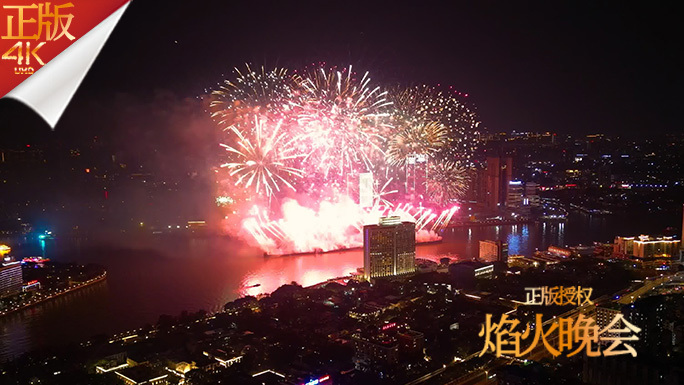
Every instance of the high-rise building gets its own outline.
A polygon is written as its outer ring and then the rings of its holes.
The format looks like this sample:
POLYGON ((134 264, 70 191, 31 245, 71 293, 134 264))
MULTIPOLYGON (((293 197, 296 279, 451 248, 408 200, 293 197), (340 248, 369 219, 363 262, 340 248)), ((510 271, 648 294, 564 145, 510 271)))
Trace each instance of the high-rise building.
POLYGON ((371 336, 365 335, 361 333, 354 333, 352 337, 355 352, 353 359, 357 370, 366 371, 376 371, 384 369, 386 370, 397 364, 399 360, 399 344, 396 339, 382 334, 371 336))
POLYGON ((525 194, 523 200, 523 204, 532 207, 541 207, 541 200, 539 194, 539 184, 532 182, 525 182, 525 194))
POLYGON ((523 204, 524 187, 521 181, 510 181, 508 185, 508 191, 507 195, 506 206, 512 208, 522 208, 523 204))
POLYGON ((407 155, 406 160, 405 173, 406 171, 405 180, 405 188, 407 194, 415 194, 417 197, 428 193, 427 188, 427 181, 428 165, 430 161, 428 154, 419 154, 415 153, 407 155))
POLYGON ((11 296, 21 292, 23 282, 21 265, 19 261, 15 261, 13 262, 5 262, 0 265, 0 298, 11 296))
POLYGON ((364 226, 364 275, 366 279, 411 273, 415 271, 415 223, 409 222, 402 222, 399 217, 382 217, 377 225, 370 225, 364 226))
POLYGON ((507 263, 508 259, 508 245, 506 242, 489 240, 479 240, 479 259, 482 261, 492 262, 494 261, 507 263))
POLYGON ((626 319, 631 323, 641 329, 638 340, 632 346, 641 354, 653 357, 667 357, 676 356, 675 352, 684 341, 684 325, 679 321, 681 317, 681 309, 684 304, 684 297, 668 295, 656 295, 639 298, 630 305, 625 305, 622 309, 626 319))
MULTIPOLYGON (((621 314, 620 310, 621 306, 613 303, 602 306, 596 306, 595 311, 595 316, 596 324, 599 328, 601 330, 605 329, 613 320, 617 316, 621 314)), ((613 333, 609 333, 613 336, 618 336, 613 333)))
POLYGON ((508 197, 508 193, 509 183, 512 179, 513 166, 511 157, 503 156, 491 156, 487 158, 487 167, 485 171, 485 179, 484 183, 485 191, 485 195, 482 199, 487 207, 494 208, 504 206, 508 197))
POLYGON ((423 360, 424 334, 410 329, 404 324, 394 322, 379 325, 375 328, 369 327, 352 334, 352 340, 354 348, 353 361, 357 370, 384 373, 383 377, 392 376, 388 372, 395 368, 401 361, 405 364, 418 360, 423 360))

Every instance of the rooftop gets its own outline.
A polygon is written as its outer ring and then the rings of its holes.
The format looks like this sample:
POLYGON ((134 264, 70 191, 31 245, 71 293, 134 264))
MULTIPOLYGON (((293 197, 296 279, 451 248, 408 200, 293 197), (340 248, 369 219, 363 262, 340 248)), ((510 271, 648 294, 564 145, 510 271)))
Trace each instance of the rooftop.
POLYGON ((142 383, 157 379, 163 378, 169 375, 148 365, 139 365, 132 367, 126 368, 116 372, 117 375, 124 378, 129 380, 136 384, 142 383))

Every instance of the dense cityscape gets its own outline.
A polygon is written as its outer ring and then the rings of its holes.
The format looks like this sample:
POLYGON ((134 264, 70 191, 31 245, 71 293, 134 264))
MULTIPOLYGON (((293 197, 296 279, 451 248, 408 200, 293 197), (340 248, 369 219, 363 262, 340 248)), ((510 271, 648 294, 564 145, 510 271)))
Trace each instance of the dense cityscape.
MULTIPOLYGON (((208 180, 196 177, 198 173, 210 174, 211 170, 184 170, 171 175, 124 154, 111 143, 103 143, 99 137, 66 146, 62 144, 26 144, 2 148, 3 214, 3 234, 17 234, 32 231, 50 231, 43 222, 58 223, 61 232, 91 232, 103 227, 126 230, 170 231, 193 220, 210 218, 218 221, 220 213, 212 209, 216 204, 208 180), (205 198, 206 203, 184 208, 185 212, 172 215, 164 210, 167 204, 189 194, 205 198), (63 218, 78 217, 80 222, 67 222, 63 218)), ((479 166, 473 170, 473 179, 464 198, 468 201, 480 202, 484 212, 507 200, 507 196, 482 200, 486 192, 487 161, 491 153, 503 162, 511 162, 514 171, 504 177, 533 185, 531 193, 548 199, 555 199, 565 206, 574 205, 585 210, 600 210, 624 214, 637 210, 638 214, 665 212, 678 208, 683 180, 684 134, 671 134, 639 140, 596 134, 577 137, 549 133, 498 133, 482 137, 483 147, 474 157, 479 166)))
MULTIPOLYGON (((504 240, 479 240, 479 252, 464 259, 415 259, 414 223, 402 222, 398 216, 364 228, 364 241, 368 249, 357 273, 304 288, 294 281, 268 294, 248 295, 227 303, 219 312, 198 311, 162 317, 142 328, 87 340, 73 346, 26 355, 4 365, 3 376, 19 383, 185 383, 192 384, 235 383, 306 383, 324 378, 331 383, 406 383, 445 384, 530 382, 599 383, 601 376, 622 377, 621 365, 630 365, 644 378, 682 378, 674 363, 681 359, 682 312, 681 238, 677 228, 663 228, 662 234, 622 234, 611 243, 596 242, 588 245, 556 245, 530 255, 511 255, 504 240), (477 335, 485 314, 512 314, 524 321, 534 312, 524 301, 524 288, 541 284, 592 287, 597 307, 591 310, 597 318, 603 312, 623 311, 632 320, 638 319, 648 336, 640 339, 638 359, 619 358, 595 360, 543 357, 478 356, 482 343, 477 335), (374 260, 388 246, 372 239, 386 239, 387 234, 398 233, 396 258, 374 260), (624 303, 619 300, 662 275, 668 279, 624 303)), ((578 139, 547 133, 497 133, 482 139, 472 185, 444 230, 480 226, 509 226, 531 222, 563 223, 569 215, 640 217, 663 215, 678 211, 684 178, 681 169, 684 140, 678 135, 639 144, 595 134, 578 139), (500 172, 491 173, 491 164, 500 172)), ((68 209, 94 213, 93 218, 137 237, 221 237, 210 221, 187 217, 170 222, 138 217, 116 222, 126 204, 101 196, 67 207, 45 198, 25 196, 12 204, 3 232, 6 243, 49 242, 53 235, 37 229, 30 218, 47 218, 68 209)), ((3 150, 3 179, 21 191, 26 180, 10 179, 26 166, 38 164, 57 179, 72 178, 68 185, 101 183, 97 188, 117 196, 144 188, 139 204, 156 201, 158 196, 195 187, 185 180, 169 188, 150 173, 142 178, 113 165, 91 166, 95 160, 67 155, 48 161, 44 154, 57 149, 30 147, 3 150), (63 164, 74 165, 61 173, 48 171, 52 163, 63 164)), ((18 292, 31 293, 31 286, 59 287, 49 274, 70 275, 69 281, 86 282, 99 274, 96 268, 77 280, 71 267, 35 257, 4 264, 2 278, 9 277, 10 268, 23 273, 23 282, 5 290, 4 311, 13 310, 12 298, 29 303, 30 298, 6 296, 18 292)), ((73 223, 70 230, 57 226, 61 238, 91 236, 92 227, 73 223)), ((572 310, 566 306, 546 308, 545 317, 558 316, 572 310)), ((15 254, 7 246, 5 255, 15 254)))
MULTIPOLYGON (((341 34, 338 23, 358 16, 344 9, 332 14, 322 7, 295 14, 276 7, 259 15, 273 44, 256 35, 232 43, 200 68, 175 50, 199 48, 197 37, 215 34, 211 21, 249 6, 222 4, 211 12, 199 5, 170 5, 166 11, 188 29, 170 30, 166 20, 151 21, 170 42, 153 41, 160 57, 183 57, 167 69, 178 82, 154 82, 155 76, 141 68, 135 85, 111 84, 123 76, 102 60, 53 131, 17 101, 0 100, 0 126, 5 132, 0 145, 0 384, 307 385, 682 384, 684 377, 684 140, 667 92, 629 99, 608 82, 584 88, 613 98, 596 108, 573 92, 544 107, 530 103, 536 85, 514 95, 476 75, 501 79, 493 56, 477 56, 480 44, 451 43, 449 51, 434 41, 432 27, 449 37, 452 20, 434 10, 398 5, 388 18, 341 34), (320 41, 308 34, 294 50, 282 13, 294 20, 316 20, 320 41), (399 31, 392 38, 377 30, 419 19, 422 32, 399 31), (419 50, 435 69, 401 56, 419 50), (199 31, 184 16, 203 14, 199 31), (440 51, 450 68, 433 63, 440 51), (473 78, 452 75, 465 67, 473 78), (461 48, 473 65, 462 63, 461 48)), ((631 51, 627 46, 605 51, 593 41, 613 41, 602 24, 570 42, 562 32, 582 30, 564 23, 565 17, 607 16, 604 9, 546 10, 557 26, 502 24, 498 38, 477 28, 474 35, 512 56, 528 55, 517 74, 565 80, 567 67, 543 70, 545 49, 589 45, 572 70, 576 76, 607 76, 596 55, 611 63, 631 51), (523 53, 509 53, 509 30, 526 31, 516 38, 523 53), (547 30, 562 44, 541 46, 547 30)), ((102 55, 106 59, 128 48, 141 20, 150 20, 157 8, 141 1, 130 9, 102 55)), ((643 47, 626 73, 648 77, 657 85, 663 79, 643 47)), ((623 36, 634 35, 630 10, 613 21, 623 36)), ((482 10, 466 7, 473 17, 461 19, 463 32, 479 25, 482 10)), ((635 81, 623 94, 638 95, 657 86, 635 81)), ((144 36, 134 50, 147 52, 151 37, 144 36)), ((227 28, 252 28, 246 18, 227 28)), ((664 74, 671 70, 670 61, 658 58, 664 74)), ((642 38, 657 43, 659 28, 642 38)), ((515 6, 509 12, 533 17, 515 6)))

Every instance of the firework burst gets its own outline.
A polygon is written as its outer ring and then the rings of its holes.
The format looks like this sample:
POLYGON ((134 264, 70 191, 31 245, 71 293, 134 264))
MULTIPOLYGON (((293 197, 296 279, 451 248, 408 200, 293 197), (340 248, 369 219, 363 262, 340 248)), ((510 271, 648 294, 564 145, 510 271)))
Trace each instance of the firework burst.
MULTIPOLYGON (((439 146, 428 147, 424 153, 432 155, 441 160, 456 162, 463 165, 469 165, 471 157, 475 150, 478 122, 475 112, 469 108, 454 95, 446 91, 441 91, 429 86, 422 85, 393 91, 390 95, 395 107, 392 120, 395 127, 403 129, 420 131, 431 124, 439 124, 445 130, 440 132, 439 138, 445 141, 439 146)), ((424 148, 426 144, 425 137, 416 133, 406 137, 413 147, 424 148)), ((393 163, 401 162, 401 157, 390 156, 389 160, 393 163)))
POLYGON ((393 166, 405 166, 408 155, 415 154, 420 154, 433 155, 442 149, 448 141, 448 131, 443 124, 436 122, 427 122, 406 126, 390 140, 389 147, 386 153, 386 158, 388 163, 393 166))
POLYGON ((302 91, 300 109, 298 115, 298 123, 302 131, 300 138, 303 144, 316 149, 312 154, 325 176, 333 174, 340 175, 357 172, 358 165, 363 165, 366 170, 373 169, 374 154, 383 152, 381 144, 385 142, 381 128, 387 125, 387 120, 390 115, 389 110, 392 102, 388 100, 386 91, 381 91, 379 87, 371 88, 368 72, 359 81, 354 77, 351 66, 343 71, 326 71, 321 68, 316 71, 297 77, 297 82, 302 91))
POLYGON ((364 223, 376 223, 379 216, 394 215, 416 223, 417 236, 424 240, 438 239, 437 231, 448 224, 459 208, 454 201, 463 196, 468 182, 468 170, 472 165, 471 157, 475 149, 478 123, 473 107, 467 107, 457 93, 423 86, 385 90, 373 84, 368 73, 357 76, 351 66, 340 70, 323 68, 290 74, 285 69, 253 70, 248 64, 245 71, 236 69, 236 75, 213 92, 210 105, 213 117, 224 134, 225 163, 220 166, 228 173, 216 172, 219 177, 217 205, 227 212, 226 227, 234 234, 245 237, 270 253, 299 252, 354 247, 362 245, 361 229, 364 223), (360 193, 359 174, 372 172, 375 184, 365 187, 364 194, 374 194, 371 208, 361 207, 357 200, 360 193))
POLYGON ((453 201, 460 198, 464 195, 469 181, 468 170, 454 162, 443 161, 445 162, 434 162, 430 164, 429 172, 427 182, 427 188, 428 194, 434 202, 444 206, 453 201))
POLYGON ((230 170, 229 175, 236 178, 235 185, 247 188, 253 187, 257 195, 264 194, 271 200, 275 192, 281 191, 281 185, 294 191, 295 189, 290 178, 303 176, 303 171, 293 166, 293 161, 303 155, 296 152, 291 141, 287 141, 287 134, 281 130, 282 121, 277 122, 273 128, 267 127, 265 119, 254 116, 253 127, 248 130, 241 130, 236 126, 232 126, 227 130, 234 135, 235 145, 220 144, 225 148, 232 160, 220 166, 230 170))
POLYGON ((388 200, 388 197, 398 192, 396 189, 392 190, 388 187, 392 184, 392 178, 391 178, 385 182, 385 183, 382 187, 378 189, 378 188, 374 186, 373 191, 373 196, 374 206, 393 207, 392 202, 388 200))
POLYGON ((245 71, 235 68, 236 78, 232 80, 225 80, 218 90, 213 91, 210 106, 212 110, 212 117, 217 120, 220 127, 239 126, 252 123, 244 118, 253 114, 259 114, 277 120, 286 119, 297 99, 296 85, 292 77, 288 74, 286 69, 277 68, 267 71, 262 66, 259 71, 255 71, 247 63, 245 71))

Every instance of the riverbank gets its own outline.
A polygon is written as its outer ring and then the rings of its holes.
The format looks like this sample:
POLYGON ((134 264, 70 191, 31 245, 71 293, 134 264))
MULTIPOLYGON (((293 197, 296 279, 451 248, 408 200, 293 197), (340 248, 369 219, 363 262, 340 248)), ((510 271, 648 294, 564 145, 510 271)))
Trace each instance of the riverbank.
POLYGON ((0 311, 0 317, 8 315, 21 310, 29 308, 48 301, 63 295, 65 295, 105 280, 107 274, 106 272, 96 277, 86 281, 72 285, 66 289, 60 290, 46 296, 41 296, 37 298, 33 298, 26 303, 19 304, 14 307, 4 311, 0 311))
MULTIPOLYGON (((363 250, 363 246, 357 246, 353 247, 345 247, 337 249, 326 250, 322 250, 318 249, 313 251, 300 252, 277 254, 269 254, 266 252, 263 253, 264 257, 279 257, 298 256, 319 255, 336 253, 340 253, 363 250)), ((437 239, 425 241, 416 241, 416 247, 437 244, 443 242, 441 237, 437 239)))
POLYGON ((523 219, 519 219, 497 220, 492 220, 477 222, 472 221, 464 222, 451 222, 443 228, 458 228, 481 227, 497 226, 508 225, 513 225, 532 224, 539 221, 534 219, 527 218, 523 219))

